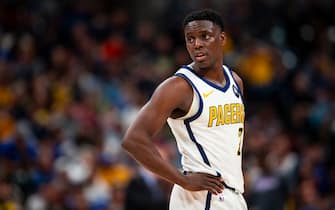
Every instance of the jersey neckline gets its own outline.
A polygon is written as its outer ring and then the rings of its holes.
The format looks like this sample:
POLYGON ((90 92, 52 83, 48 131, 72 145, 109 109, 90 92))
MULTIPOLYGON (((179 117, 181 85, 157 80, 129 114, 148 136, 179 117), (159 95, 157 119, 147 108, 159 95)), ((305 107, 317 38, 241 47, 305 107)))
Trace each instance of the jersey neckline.
POLYGON ((224 67, 222 67, 222 68, 226 82, 224 86, 222 87, 214 83, 199 75, 194 69, 187 65, 185 65, 181 67, 184 68, 188 70, 194 74, 203 81, 214 88, 224 92, 226 92, 230 85, 230 79, 224 67))

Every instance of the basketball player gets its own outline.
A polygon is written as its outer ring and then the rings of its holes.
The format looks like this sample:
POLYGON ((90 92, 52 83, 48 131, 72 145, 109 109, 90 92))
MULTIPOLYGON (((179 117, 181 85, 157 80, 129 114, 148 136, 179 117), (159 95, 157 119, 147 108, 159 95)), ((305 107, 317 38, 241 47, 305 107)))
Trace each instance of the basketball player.
POLYGON ((137 118, 127 131, 123 140, 122 146, 129 154, 141 164, 158 175, 174 184, 170 200, 170 210, 242 210, 247 209, 246 203, 243 197, 244 185, 241 164, 244 129, 244 107, 242 97, 243 87, 242 80, 233 72, 223 64, 223 49, 225 38, 223 22, 219 14, 214 11, 208 9, 194 12, 185 17, 183 25, 186 44, 187 49, 193 61, 191 64, 182 67, 171 77, 162 82, 155 91, 151 98, 141 110, 137 118), (183 171, 179 171, 171 164, 162 158, 152 142, 154 137, 161 129, 166 121, 167 121, 176 139, 178 148, 182 156, 182 163, 183 171))

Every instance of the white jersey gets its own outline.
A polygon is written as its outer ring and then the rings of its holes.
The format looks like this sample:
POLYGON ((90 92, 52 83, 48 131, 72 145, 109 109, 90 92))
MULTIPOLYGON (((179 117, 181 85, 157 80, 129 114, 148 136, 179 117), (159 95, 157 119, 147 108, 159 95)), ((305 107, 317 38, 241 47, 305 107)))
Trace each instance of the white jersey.
POLYGON ((176 139, 178 149, 182 156, 182 166, 184 171, 209 173, 214 175, 221 176, 226 184, 242 193, 244 192, 244 183, 241 162, 244 131, 244 121, 245 115, 242 95, 239 86, 232 76, 232 72, 225 66, 223 66, 224 75, 226 80, 225 86, 221 87, 201 77, 189 66, 185 66, 176 72, 176 75, 182 77, 189 82, 193 89, 194 94, 192 103, 189 111, 184 117, 176 119, 169 118, 168 123, 176 139))

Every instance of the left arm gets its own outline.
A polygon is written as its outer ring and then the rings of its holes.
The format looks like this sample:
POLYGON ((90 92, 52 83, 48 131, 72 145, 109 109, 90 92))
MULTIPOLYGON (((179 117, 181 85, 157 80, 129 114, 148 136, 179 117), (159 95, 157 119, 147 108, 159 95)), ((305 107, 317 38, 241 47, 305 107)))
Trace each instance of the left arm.
POLYGON ((236 72, 232 71, 233 75, 233 76, 235 80, 238 84, 240 88, 243 95, 244 95, 244 90, 243 83, 242 79, 238 76, 236 72))

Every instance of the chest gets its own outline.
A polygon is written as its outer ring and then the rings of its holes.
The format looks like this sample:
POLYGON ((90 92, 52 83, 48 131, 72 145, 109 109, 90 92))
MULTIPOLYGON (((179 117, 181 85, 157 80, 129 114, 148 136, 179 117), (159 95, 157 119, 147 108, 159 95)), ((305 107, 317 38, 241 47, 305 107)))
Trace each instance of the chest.
POLYGON ((201 102, 200 103, 201 113, 199 117, 198 121, 205 124, 209 127, 226 126, 233 124, 244 123, 245 111, 243 102, 242 97, 235 84, 233 84, 224 91, 213 88, 200 88, 199 90, 200 98, 201 102))

